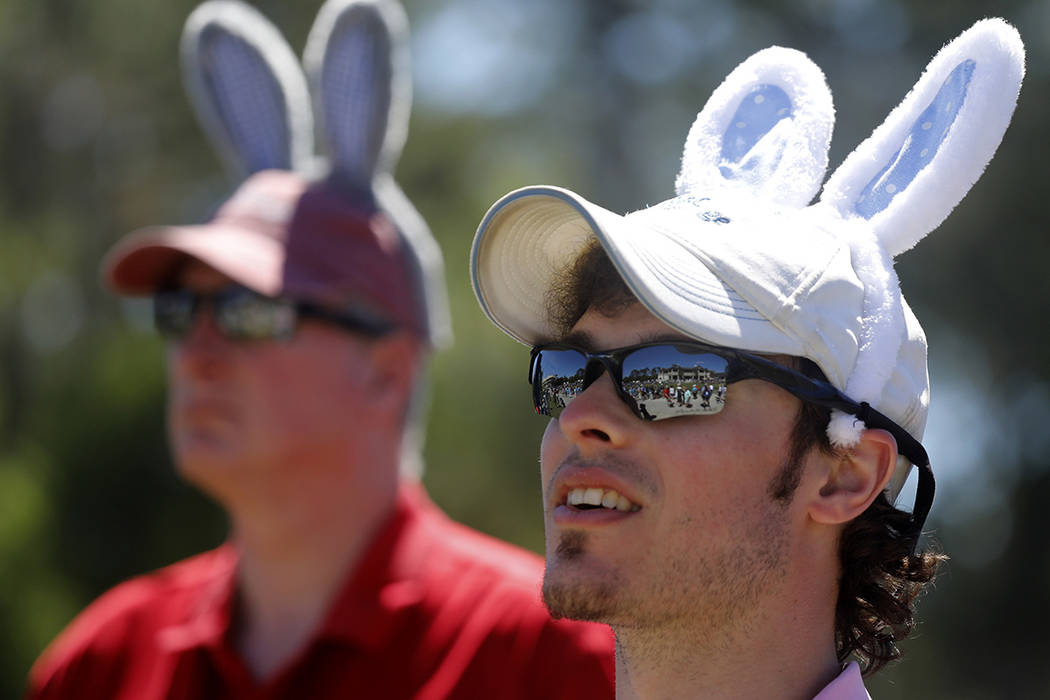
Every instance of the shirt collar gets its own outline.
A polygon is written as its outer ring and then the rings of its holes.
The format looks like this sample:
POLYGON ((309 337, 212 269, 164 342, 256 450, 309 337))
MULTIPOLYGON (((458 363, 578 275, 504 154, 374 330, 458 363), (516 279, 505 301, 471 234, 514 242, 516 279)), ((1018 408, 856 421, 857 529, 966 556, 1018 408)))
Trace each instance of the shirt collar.
POLYGON ((184 621, 161 629, 158 634, 158 643, 162 648, 177 652, 197 647, 218 647, 225 641, 233 614, 235 603, 235 576, 238 556, 234 547, 228 543, 202 556, 207 557, 200 568, 200 592, 184 621))
POLYGON ((844 670, 813 699, 815 700, 871 700, 864 686, 858 663, 854 661, 848 664, 844 670))
POLYGON ((446 516, 430 501, 421 485, 416 482, 405 482, 400 486, 393 512, 378 532, 333 602, 318 634, 318 638, 341 639, 359 646, 372 649, 384 647, 402 615, 422 603, 424 596, 424 587, 421 577, 423 565, 436 535, 433 531, 437 519, 445 520, 446 516))

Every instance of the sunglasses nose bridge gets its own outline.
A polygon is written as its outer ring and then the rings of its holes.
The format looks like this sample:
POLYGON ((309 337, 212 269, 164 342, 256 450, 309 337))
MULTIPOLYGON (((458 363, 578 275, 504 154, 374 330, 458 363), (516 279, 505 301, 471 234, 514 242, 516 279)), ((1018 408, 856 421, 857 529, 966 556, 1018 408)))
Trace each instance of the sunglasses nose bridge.
POLYGON ((187 340, 192 336, 203 334, 207 336, 217 335, 224 336, 219 324, 216 308, 216 300, 213 295, 205 293, 192 293, 190 301, 186 326, 182 335, 183 340, 187 340))
POLYGON ((622 367, 618 358, 607 355, 599 355, 589 357, 585 371, 583 388, 585 389, 599 379, 604 373, 608 373, 613 385, 616 394, 623 403, 634 413, 640 417, 644 417, 639 411, 637 403, 624 389, 622 383, 622 367))
POLYGON ((214 319, 212 300, 209 295, 194 292, 190 297, 189 314, 189 331, 200 324, 214 319))
POLYGON ((583 388, 584 390, 599 379, 604 372, 608 371, 613 377, 612 368, 608 366, 608 359, 600 356, 592 356, 587 359, 584 371, 583 388))

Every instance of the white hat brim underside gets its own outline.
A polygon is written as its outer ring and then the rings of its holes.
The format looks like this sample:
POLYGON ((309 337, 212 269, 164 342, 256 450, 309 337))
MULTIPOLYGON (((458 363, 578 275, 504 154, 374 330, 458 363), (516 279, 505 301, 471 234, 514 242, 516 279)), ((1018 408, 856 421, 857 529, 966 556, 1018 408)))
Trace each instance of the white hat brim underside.
POLYGON ((471 261, 472 280, 483 310, 496 325, 520 342, 531 345, 552 339, 556 332, 548 319, 548 292, 590 239, 597 238, 633 294, 660 320, 683 334, 709 343, 758 352, 804 355, 804 348, 761 314, 755 307, 720 279, 703 259, 696 243, 686 246, 678 234, 610 212, 567 190, 548 186, 522 188, 503 197, 486 214, 475 237, 471 261))

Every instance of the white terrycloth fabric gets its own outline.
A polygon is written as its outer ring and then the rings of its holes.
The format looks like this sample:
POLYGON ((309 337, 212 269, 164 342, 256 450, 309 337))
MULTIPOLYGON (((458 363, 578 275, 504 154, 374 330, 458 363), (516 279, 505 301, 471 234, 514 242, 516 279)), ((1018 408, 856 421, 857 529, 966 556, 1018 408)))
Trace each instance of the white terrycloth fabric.
POLYGON ((909 137, 909 130, 934 98, 949 73, 957 66, 971 60, 976 66, 957 116, 936 152, 936 161, 921 170, 909 186, 897 192, 892 206, 869 218, 869 225, 885 249, 894 257, 909 249, 942 222, 980 176, 997 148, 1012 116, 1024 71, 1024 49, 1018 32, 1001 19, 986 19, 979 22, 943 48, 930 63, 915 86, 872 135, 855 149, 829 179, 822 194, 822 200, 834 204, 845 218, 856 216, 856 200, 864 187, 873 180, 884 165, 894 159, 909 137))
POLYGON ((742 63, 712 95, 690 129, 683 154, 681 171, 676 181, 677 194, 710 194, 713 190, 740 189, 762 201, 797 207, 806 206, 819 189, 825 173, 834 118, 832 98, 820 69, 803 54, 793 49, 771 47, 755 54, 742 63), (789 111, 741 158, 741 162, 755 161, 758 178, 741 180, 727 179, 719 169, 726 166, 722 153, 726 134, 739 129, 733 119, 746 99, 760 98, 759 106, 766 102, 766 96, 741 86, 774 86, 784 91, 790 103, 789 111))
MULTIPOLYGON (((853 239, 857 272, 865 279, 867 303, 861 318, 862 350, 844 391, 853 398, 878 407, 881 394, 897 362, 904 326, 899 287, 891 258, 911 248, 944 220, 978 178, 999 144, 1012 115, 1024 70, 1024 50, 1017 32, 1000 19, 979 21, 935 56, 916 85, 872 135, 853 151, 826 184, 821 200, 834 206, 845 221, 860 221, 867 231, 853 239), (870 213, 863 210, 862 198, 877 196, 880 189, 892 197, 883 210, 870 213), (957 111, 942 136, 918 145, 918 141, 935 130, 938 115, 957 111), (962 95, 953 95, 948 83, 972 69, 962 95), (895 184, 894 172, 912 173, 914 178, 895 184), (918 162, 908 168, 909 148, 918 162)), ((849 416, 835 415, 828 431, 834 445, 854 445, 862 427, 849 416)))
MULTIPOLYGON (((858 359, 844 389, 844 393, 857 401, 879 406, 883 387, 887 384, 897 360, 905 335, 906 328, 898 279, 890 255, 864 227, 855 225, 853 233, 849 238, 854 268, 865 289, 861 317, 858 359)), ((850 415, 835 411, 827 430, 832 445, 847 447, 856 444, 864 427, 862 422, 850 415)))
MULTIPOLYGON (((657 317, 688 336, 732 348, 809 357, 821 367, 833 385, 857 402, 867 402, 920 440, 924 430, 929 398, 926 339, 901 294, 892 259, 940 224, 978 178, 1000 142, 1013 111, 1024 71, 1024 50, 1017 32, 1001 19, 981 20, 938 53, 907 97, 829 179, 819 202, 807 207, 824 176, 833 120, 832 98, 820 70, 799 52, 775 47, 756 53, 731 73, 700 112, 688 135, 673 200, 621 217, 559 187, 531 187, 512 192, 494 204, 480 224, 471 258, 474 289, 484 311, 503 331, 531 345, 553 335, 544 299, 554 279, 593 237, 598 240, 633 293, 657 317)), ((854 416, 834 415, 828 431, 834 445, 855 445, 864 426, 854 416)), ((904 483, 909 465, 902 457, 888 490, 892 499, 904 483)))

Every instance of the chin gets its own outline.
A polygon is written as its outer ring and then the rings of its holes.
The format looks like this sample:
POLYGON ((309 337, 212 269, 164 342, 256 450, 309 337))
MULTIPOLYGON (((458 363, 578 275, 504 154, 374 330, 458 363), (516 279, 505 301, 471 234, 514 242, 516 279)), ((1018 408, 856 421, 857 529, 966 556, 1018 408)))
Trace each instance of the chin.
POLYGON ((205 432, 179 436, 173 440, 172 447, 173 454, 180 471, 188 474, 219 469, 229 469, 229 464, 237 462, 237 450, 228 442, 205 432))
POLYGON ((622 581, 617 573, 602 565, 587 553, 583 533, 567 533, 562 538, 557 548, 548 554, 542 589, 543 600, 553 618, 609 623, 617 618, 622 610, 622 581))
POLYGON ((615 597, 609 589, 577 583, 552 582, 549 577, 545 577, 542 591, 544 602, 552 618, 594 622, 610 623, 616 616, 617 605, 615 597))
POLYGON ((208 439, 202 436, 193 436, 180 439, 173 443, 172 450, 177 472, 183 479, 204 491, 209 492, 231 480, 238 478, 245 478, 245 469, 239 466, 244 460, 234 446, 223 440, 208 439))

